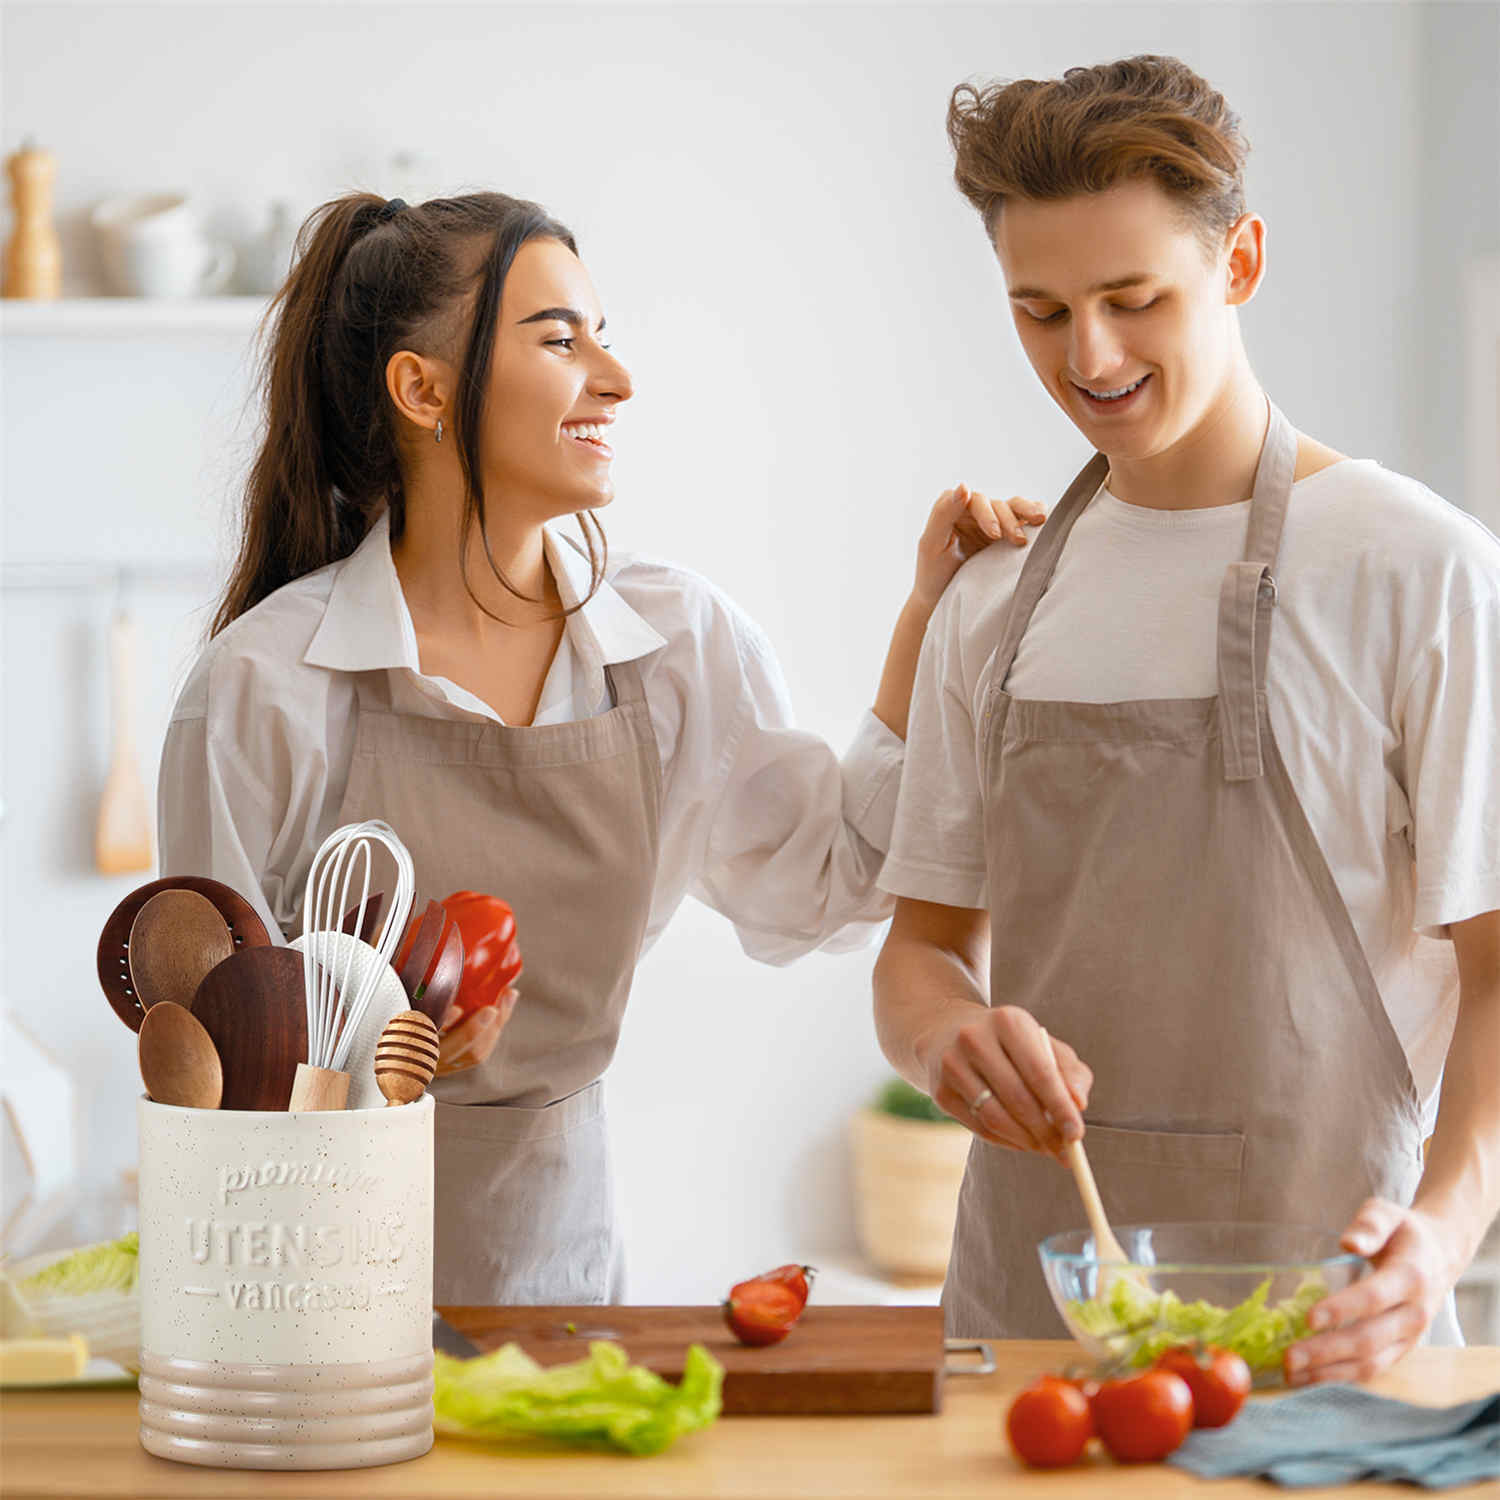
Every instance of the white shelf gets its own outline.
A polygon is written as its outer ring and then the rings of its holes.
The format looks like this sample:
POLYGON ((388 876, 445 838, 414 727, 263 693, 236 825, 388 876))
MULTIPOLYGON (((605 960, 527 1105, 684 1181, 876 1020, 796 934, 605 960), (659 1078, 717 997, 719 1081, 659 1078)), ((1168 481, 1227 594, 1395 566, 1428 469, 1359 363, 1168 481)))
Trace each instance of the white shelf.
POLYGON ((150 299, 122 297, 65 298, 51 301, 0 300, 0 334, 6 336, 110 336, 168 332, 249 334, 267 308, 267 299, 259 296, 223 296, 193 299, 150 299))

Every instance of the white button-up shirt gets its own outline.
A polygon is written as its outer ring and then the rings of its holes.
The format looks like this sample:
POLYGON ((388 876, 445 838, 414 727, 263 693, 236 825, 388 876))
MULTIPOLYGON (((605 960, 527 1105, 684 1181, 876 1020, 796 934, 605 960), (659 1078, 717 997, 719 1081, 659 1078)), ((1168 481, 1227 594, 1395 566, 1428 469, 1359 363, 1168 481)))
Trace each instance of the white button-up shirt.
MULTIPOLYGON (((782 673, 760 629, 704 578, 651 559, 612 557, 606 580, 583 608, 569 616, 533 721, 537 726, 592 717, 611 707, 605 666, 639 660, 663 772, 659 863, 645 943, 649 947, 688 893, 731 919, 747 954, 780 964, 816 947, 862 946, 895 904, 874 885, 891 834, 904 745, 870 713, 841 763, 822 738, 796 729, 782 673)), ((357 734, 355 672, 385 671, 396 711, 429 717, 500 722, 492 708, 457 683, 421 672, 416 635, 391 556, 388 521, 383 515, 352 555, 282 587, 214 638, 196 662, 174 708, 162 756, 158 803, 162 872, 212 876, 250 898, 274 934, 300 931, 302 892, 312 857, 338 820, 357 734)), ((588 592, 589 565, 577 546, 548 527, 544 545, 562 600, 572 607, 588 592)))

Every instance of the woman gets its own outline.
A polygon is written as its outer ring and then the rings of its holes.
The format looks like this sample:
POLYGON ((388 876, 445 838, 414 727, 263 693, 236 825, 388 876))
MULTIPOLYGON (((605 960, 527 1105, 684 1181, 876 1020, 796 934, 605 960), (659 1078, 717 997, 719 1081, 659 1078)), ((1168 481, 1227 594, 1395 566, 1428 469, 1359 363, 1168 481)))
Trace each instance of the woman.
POLYGON ((357 194, 326 204, 303 229, 300 256, 274 307, 265 371, 266 433, 249 478, 241 552, 206 648, 176 706, 162 759, 162 867, 210 874, 253 896, 269 922, 294 932, 310 858, 333 826, 373 815, 389 820, 413 853, 419 891, 488 890, 512 902, 526 958, 526 997, 499 1037, 506 1011, 484 1011, 444 1046, 471 1066, 438 1081, 435 1296, 440 1303, 596 1303, 622 1294, 599 1078, 611 1060, 636 961, 689 891, 729 917, 752 956, 780 963, 888 914, 874 884, 890 825, 912 679, 926 618, 966 553, 1041 516, 955 489, 938 500, 919 545, 916 585, 899 618, 874 708, 842 766, 820 739, 795 731, 776 659, 757 628, 701 578, 643 558, 608 564, 594 510, 613 498, 608 432, 633 385, 605 342, 599 302, 568 231, 530 203, 481 193, 414 206, 357 194), (586 546, 566 542, 549 523, 578 514, 586 546))

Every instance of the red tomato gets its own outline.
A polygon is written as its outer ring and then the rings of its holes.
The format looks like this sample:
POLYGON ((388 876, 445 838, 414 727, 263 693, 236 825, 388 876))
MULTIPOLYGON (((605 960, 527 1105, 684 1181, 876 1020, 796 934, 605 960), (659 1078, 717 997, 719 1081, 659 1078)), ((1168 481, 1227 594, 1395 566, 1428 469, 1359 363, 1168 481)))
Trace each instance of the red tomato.
POLYGON ((464 960, 461 981, 455 1003, 463 1016, 498 1002, 522 971, 522 959, 516 940, 516 924, 512 910, 507 903, 495 897, 472 891, 458 891, 445 898, 441 904, 460 929, 464 947, 464 960))
POLYGON ((1071 1382, 1049 1375, 1042 1378, 1019 1394, 1010 1406, 1006 1422, 1007 1435, 1018 1458, 1032 1467, 1045 1468, 1065 1466, 1076 1462, 1083 1454, 1094 1429, 1089 1402, 1080 1390, 1071 1382))
POLYGON ((816 1274, 816 1268, 793 1263, 781 1266, 754 1279, 764 1282, 775 1282, 789 1287, 798 1298, 801 1305, 805 1307, 808 1297, 811 1284, 816 1274))
POLYGON ((1155 1368, 1167 1370, 1181 1377, 1188 1385, 1194 1400, 1194 1426, 1201 1428, 1222 1427, 1232 1420, 1239 1410, 1251 1388, 1251 1373, 1245 1360, 1233 1351, 1213 1346, 1182 1346, 1167 1351, 1157 1360, 1155 1368))
POLYGON ((1092 1409, 1096 1429, 1111 1455, 1121 1462, 1148 1462, 1163 1459, 1180 1445, 1193 1424, 1193 1397, 1185 1380, 1169 1371, 1153 1369, 1132 1377, 1104 1382, 1093 1400, 1092 1409))
POLYGON ((726 1324, 741 1343, 752 1346, 764 1346, 784 1340, 803 1310, 802 1298, 787 1284, 761 1278, 756 1278, 736 1285, 723 1305, 726 1324))

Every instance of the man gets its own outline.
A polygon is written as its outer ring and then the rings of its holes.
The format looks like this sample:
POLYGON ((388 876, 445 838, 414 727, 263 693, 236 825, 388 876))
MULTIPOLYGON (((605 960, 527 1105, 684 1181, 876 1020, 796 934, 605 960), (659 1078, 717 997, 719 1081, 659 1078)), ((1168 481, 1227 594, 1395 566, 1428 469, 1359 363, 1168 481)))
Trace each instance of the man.
POLYGON ((902 898, 875 974, 877 1029, 893 1065, 975 1133, 944 1301, 953 1333, 1039 1335, 1059 1331, 1037 1264, 1035 1242, 1080 1220, 1073 1184, 1052 1156, 1083 1135, 1111 1217, 1119 1221, 1231 1219, 1337 1225, 1376 1270, 1313 1310, 1314 1334, 1287 1355, 1290 1380, 1368 1378, 1425 1335, 1457 1342, 1450 1292, 1500 1204, 1500 542, 1414 481, 1298 435, 1268 400, 1246 359, 1237 316, 1265 275, 1265 224, 1243 204, 1244 141, 1224 99, 1179 61, 1146 56, 1041 81, 955 91, 948 118, 959 186, 980 211, 1003 272, 1019 337, 1038 378, 1097 452, 1024 557, 993 548, 961 572, 930 624, 919 669, 896 832, 881 884, 902 898))

